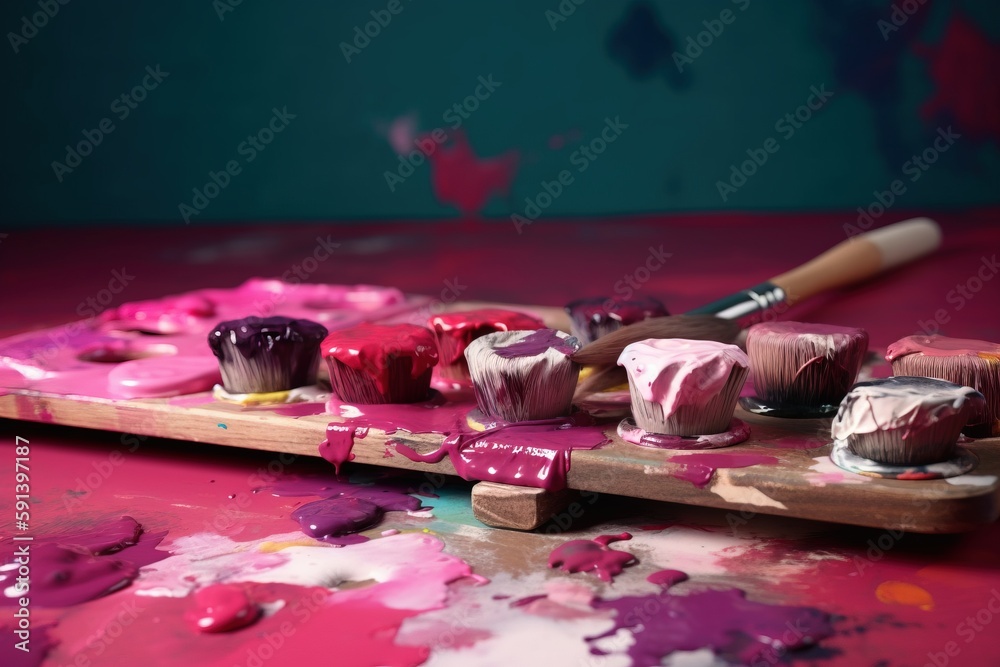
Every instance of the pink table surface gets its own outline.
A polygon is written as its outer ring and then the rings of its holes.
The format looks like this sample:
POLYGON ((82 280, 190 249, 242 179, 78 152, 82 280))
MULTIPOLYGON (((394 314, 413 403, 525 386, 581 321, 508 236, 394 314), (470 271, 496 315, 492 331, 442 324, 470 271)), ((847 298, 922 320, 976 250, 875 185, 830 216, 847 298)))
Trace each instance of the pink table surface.
MULTIPOLYGON (((475 586, 466 578, 448 585, 442 607, 397 622, 384 640, 412 650, 339 655, 337 629, 320 616, 305 619, 264 664, 361 664, 380 659, 395 664, 511 664, 625 664, 588 655, 580 625, 538 618, 509 607, 512 599, 546 592, 553 581, 570 579, 606 597, 652 592, 644 577, 657 568, 675 568, 692 574, 679 593, 710 587, 740 587, 758 601, 816 607, 835 615, 835 635, 796 659, 799 665, 1000 665, 1000 529, 996 524, 959 536, 923 536, 796 521, 605 497, 586 507, 584 513, 529 535, 486 529, 470 516, 466 483, 434 481, 431 517, 391 513, 371 537, 388 528, 431 535, 491 583, 475 586), (607 585, 586 574, 567 575, 546 569, 546 555, 565 539, 631 531, 635 540, 613 546, 635 552, 641 561, 607 585)), ((844 238, 842 215, 751 214, 539 223, 517 234, 511 224, 391 223, 233 227, 14 231, 0 241, 1 334, 70 321, 107 287, 115 270, 128 278, 113 304, 208 286, 233 286, 252 276, 278 276, 299 266, 310 282, 386 284, 437 297, 560 305, 574 297, 614 293, 616 282, 637 274, 652 247, 672 256, 640 288, 679 312, 778 274, 844 238), (325 261, 310 263, 319 238, 339 245, 325 261)), ((185 538, 203 531, 243 544, 297 529, 287 514, 305 499, 254 494, 257 473, 276 463, 281 475, 324 472, 322 460, 281 462, 272 455, 150 439, 133 448, 119 435, 0 420, 0 452, 12 459, 15 436, 30 439, 32 450, 32 519, 36 534, 63 532, 130 514, 152 532, 167 532, 159 548, 169 550, 185 538)), ((999 284, 988 268, 1000 247, 997 211, 936 215, 945 231, 944 248, 931 258, 870 283, 811 301, 789 315, 800 319, 866 327, 876 350, 944 312, 943 334, 1000 340, 999 284), (979 290, 959 299, 958 285, 974 287, 979 276, 979 290)), ((47 634, 56 645, 47 656, 11 653, 10 616, 0 616, 3 664, 99 665, 254 664, 249 658, 288 616, 279 613, 247 629, 224 636, 197 635, 179 623, 183 600, 136 596, 134 586, 76 607, 33 610, 34 639, 47 634), (126 628, 121 623, 122 609, 138 610, 126 628)), ((12 533, 13 475, 5 473, 0 501, 4 539, 12 533)), ((417 475, 402 482, 416 488, 429 480, 417 475)))

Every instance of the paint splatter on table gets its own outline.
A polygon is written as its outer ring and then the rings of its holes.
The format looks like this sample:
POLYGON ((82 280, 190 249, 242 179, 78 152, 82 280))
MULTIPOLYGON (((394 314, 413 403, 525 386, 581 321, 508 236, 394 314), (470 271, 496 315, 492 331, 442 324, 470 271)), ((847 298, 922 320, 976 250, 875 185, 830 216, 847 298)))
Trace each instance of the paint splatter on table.
MULTIPOLYGON (((700 627, 720 613, 742 633, 777 633, 774 646, 795 647, 811 636, 819 645, 790 651, 784 658, 807 664, 874 664, 883 659, 916 664, 931 654, 960 650, 963 665, 992 664, 1000 642, 986 629, 1000 608, 1000 576, 993 563, 1000 536, 997 525, 970 534, 941 537, 852 529, 759 516, 731 528, 726 512, 601 497, 570 523, 555 522, 532 534, 487 529, 471 518, 465 483, 436 480, 430 513, 409 511, 422 502, 411 494, 427 483, 425 477, 354 466, 351 483, 336 479, 328 462, 247 451, 234 458, 230 451, 150 438, 129 453, 117 435, 3 421, 1 438, 25 437, 31 442, 33 470, 32 530, 40 548, 45 541, 128 563, 131 550, 145 549, 130 584, 73 606, 40 597, 31 607, 33 660, 51 643, 43 664, 70 664, 81 655, 92 665, 128 664, 152 654, 160 665, 218 664, 292 664, 331 650, 341 664, 499 664, 516 659, 522 664, 643 664, 650 654, 674 649, 707 659, 712 650, 730 660, 749 660, 764 650, 738 633, 727 639, 694 632, 686 639, 647 634, 622 610, 647 609, 649 629, 659 628, 664 614, 679 614, 700 627), (324 498, 352 496, 379 503, 384 517, 359 531, 368 541, 339 547, 308 537, 291 519, 293 512, 324 498), (630 531, 623 560, 637 559, 606 584, 592 575, 549 569, 548 555, 569 542, 630 531), (206 589, 236 586, 217 598, 221 613, 239 614, 244 595, 251 621, 228 620, 233 629, 209 634, 192 627, 192 615, 204 618, 206 589), (85 482, 88 469, 107 472, 85 482), (159 540, 143 548, 143 534, 159 540), (786 620, 801 631, 786 632, 786 620)), ((6 664, 29 664, 5 647, 6 664)), ((3 541, 3 560, 8 561, 14 542, 3 541)))

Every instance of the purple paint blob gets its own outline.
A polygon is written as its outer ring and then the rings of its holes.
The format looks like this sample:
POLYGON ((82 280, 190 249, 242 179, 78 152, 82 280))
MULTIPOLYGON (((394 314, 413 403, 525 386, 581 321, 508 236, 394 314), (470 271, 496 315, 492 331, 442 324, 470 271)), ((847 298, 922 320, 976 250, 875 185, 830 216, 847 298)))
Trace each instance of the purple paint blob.
MULTIPOLYGON (((626 650, 633 666, 642 667, 661 664, 662 659, 677 651, 691 651, 708 648, 723 659, 741 664, 777 664, 787 652, 813 645, 833 634, 829 614, 813 608, 762 604, 747 600, 743 591, 733 589, 705 591, 684 596, 674 596, 665 590, 656 595, 624 597, 612 600, 595 599, 591 605, 597 610, 610 609, 616 611, 614 627, 602 635, 587 640, 593 642, 627 628, 632 634, 635 642, 626 650)), ((591 653, 602 655, 606 653, 593 647, 591 653)))
POLYGON ((670 569, 664 569, 653 573, 646 578, 648 582, 661 586, 665 589, 689 579, 688 575, 682 571, 670 569))
POLYGON ((670 473, 673 477, 687 481, 700 488, 705 487, 711 480, 717 468, 740 468, 763 464, 773 464, 778 463, 778 459, 772 456, 749 454, 690 454, 671 456, 666 461, 680 465, 670 473))
POLYGON ((291 518, 298 522, 303 532, 310 536, 331 544, 342 545, 361 543, 369 539, 356 533, 378 524, 386 511, 411 511, 423 509, 421 501, 397 489, 379 485, 363 486, 337 480, 310 478, 284 480, 270 487, 273 494, 280 496, 296 496, 321 495, 326 497, 301 506, 292 512, 291 518))
POLYGON ((16 643, 23 641, 14 633, 17 629, 17 622, 0 625, 0 633, 5 639, 0 645, 0 665, 24 667, 37 667, 43 664, 49 651, 60 643, 52 638, 50 631, 55 624, 41 625, 36 622, 31 625, 30 632, 30 643, 26 645, 30 650, 26 652, 16 647, 16 643))
POLYGON ((251 600, 242 586, 235 584, 214 584, 196 591, 192 596, 192 607, 185 615, 185 619, 195 631, 208 633, 227 632, 245 627, 255 622, 261 615, 261 608, 251 600))
POLYGON ((549 349, 554 349, 568 356, 579 350, 579 343, 574 339, 565 339, 560 337, 557 331, 550 329, 540 329, 517 342, 507 346, 494 348, 494 354, 506 359, 534 356, 542 354, 549 349))
POLYGON ((0 567, 0 589, 5 592, 0 598, 0 606, 15 606, 22 595, 27 594, 33 603, 43 607, 63 607, 86 602, 129 585, 138 575, 140 568, 168 557, 169 553, 155 548, 167 533, 143 534, 141 526, 131 517, 124 517, 101 526, 88 529, 80 533, 38 537, 27 547, 31 573, 28 592, 21 589, 17 580, 19 566, 23 564, 18 549, 25 546, 21 543, 11 551, 15 556, 0 567))
POLYGON ((613 550, 608 545, 612 542, 632 539, 630 533, 622 533, 618 535, 603 535, 590 540, 572 540, 561 545, 551 552, 548 563, 550 568, 558 567, 570 573, 583 572, 593 572, 603 581, 610 582, 613 577, 621 573, 624 567, 638 562, 634 555, 628 552, 613 550))

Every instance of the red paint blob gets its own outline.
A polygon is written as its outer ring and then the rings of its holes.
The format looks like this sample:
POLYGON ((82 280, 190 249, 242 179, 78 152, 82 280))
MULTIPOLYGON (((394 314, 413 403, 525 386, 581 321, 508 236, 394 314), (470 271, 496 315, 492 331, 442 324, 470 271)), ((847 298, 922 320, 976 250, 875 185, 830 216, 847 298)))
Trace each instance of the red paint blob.
POLYGON ((195 592, 192 597, 192 607, 185 615, 185 619, 193 629, 199 632, 213 633, 237 630, 253 623, 261 616, 261 609, 250 599, 242 586, 234 584, 218 584, 205 587, 195 592))
POLYGON ((670 569, 664 569, 653 573, 648 576, 647 581, 661 586, 664 588, 669 588, 678 583, 688 580, 688 575, 682 571, 670 569))
POLYGON ((427 157, 430 163, 433 192, 440 202, 454 206, 465 216, 478 215, 493 196, 508 196, 516 172, 519 159, 517 151, 511 150, 499 156, 490 158, 479 158, 473 151, 464 132, 456 131, 450 134, 450 144, 440 146, 427 157))
POLYGON ((943 38, 937 46, 917 49, 928 61, 929 75, 936 87, 934 94, 921 108, 921 116, 931 123, 943 114, 953 118, 961 133, 974 141, 1000 141, 1000 81, 996 76, 1000 63, 1000 46, 991 42, 985 33, 972 22, 956 11, 945 29, 943 38))
POLYGON ((631 536, 628 532, 618 535, 603 535, 590 540, 572 540, 559 546, 551 553, 548 563, 550 568, 560 568, 570 573, 583 572, 593 572, 603 581, 610 582, 613 577, 621 573, 624 567, 638 562, 634 555, 628 552, 614 550, 609 548, 608 544, 615 541, 630 540, 631 536))

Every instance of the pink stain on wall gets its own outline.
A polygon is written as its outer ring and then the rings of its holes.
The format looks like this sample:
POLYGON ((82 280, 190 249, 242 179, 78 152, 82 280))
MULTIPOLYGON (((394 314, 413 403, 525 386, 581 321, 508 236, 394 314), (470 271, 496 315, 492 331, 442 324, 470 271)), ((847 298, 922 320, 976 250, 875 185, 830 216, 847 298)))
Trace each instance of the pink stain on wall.
POLYGON ((996 76, 1000 63, 1000 46, 990 42, 986 34, 964 16, 957 14, 951 18, 939 45, 918 48, 917 52, 928 61, 929 74, 935 85, 935 93, 921 108, 921 116, 929 122, 945 113, 954 119, 958 131, 977 141, 1000 140, 1000 80, 996 76))
POLYGON ((455 130, 450 136, 448 142, 439 146, 428 157, 432 172, 432 186, 434 194, 441 203, 453 206, 464 216, 474 217, 480 214, 490 200, 495 196, 504 197, 508 195, 519 164, 519 152, 512 149, 498 156, 486 158, 479 158, 472 149, 464 132, 455 130))

